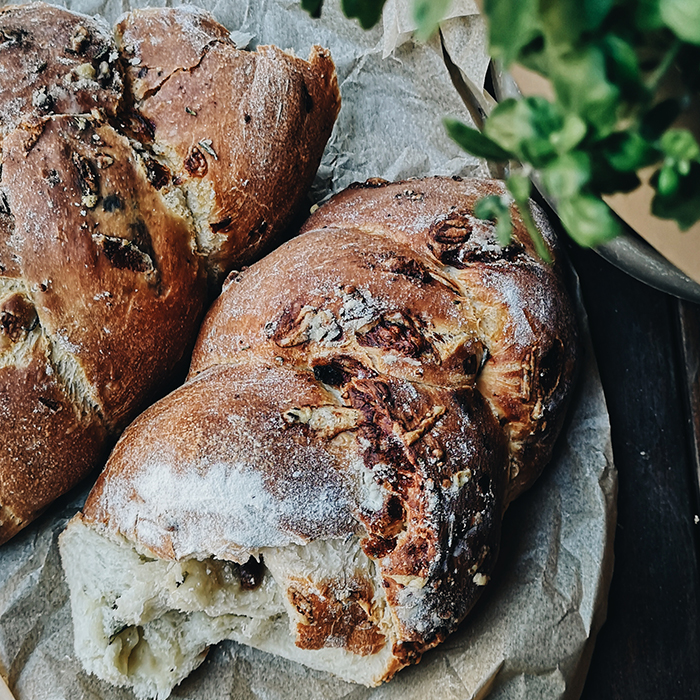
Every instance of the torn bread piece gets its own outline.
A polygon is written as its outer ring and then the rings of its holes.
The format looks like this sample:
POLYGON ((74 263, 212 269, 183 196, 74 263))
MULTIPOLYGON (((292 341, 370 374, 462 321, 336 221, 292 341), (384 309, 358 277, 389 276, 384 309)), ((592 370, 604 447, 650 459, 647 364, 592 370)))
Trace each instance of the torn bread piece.
MULTIPOLYGON (((187 382, 142 414, 123 434, 83 509, 60 536, 60 548, 72 600, 77 655, 88 670, 119 685, 133 687, 138 697, 163 697, 200 662, 209 645, 232 639, 365 685, 376 686, 444 640, 465 618, 491 577, 498 552, 502 514, 510 501, 535 480, 550 456, 573 387, 578 355, 576 323, 559 269, 538 259, 518 218, 510 246, 499 246, 493 224, 473 218, 473 204, 481 195, 505 192, 503 183, 434 178, 393 184, 372 182, 337 195, 313 215, 299 235, 245 271, 230 275, 200 331, 187 382)), ((550 230, 542 233, 556 255, 550 230)))
POLYGON ((164 696, 200 662, 206 647, 228 637, 356 682, 374 686, 445 638, 472 605, 495 559, 505 486, 505 441, 494 416, 479 394, 465 388, 458 393, 396 379, 348 377, 346 400, 310 374, 264 363, 256 367, 214 367, 147 410, 124 434, 83 510, 61 535, 61 555, 71 591, 77 652, 86 669, 119 685, 131 685, 139 697, 164 696), (444 409, 417 441, 410 434, 436 404, 444 409))
POLYGON ((238 268, 266 251, 270 243, 289 223, 313 179, 340 108, 340 97, 335 69, 328 50, 314 45, 306 62, 274 46, 259 46, 256 51, 238 50, 226 30, 207 13, 191 6, 180 10, 150 8, 129 12, 116 27, 117 41, 128 62, 128 78, 133 89, 135 110, 151 130, 153 152, 171 171, 185 194, 196 225, 198 246, 207 257, 209 268, 219 281, 233 267, 238 268))

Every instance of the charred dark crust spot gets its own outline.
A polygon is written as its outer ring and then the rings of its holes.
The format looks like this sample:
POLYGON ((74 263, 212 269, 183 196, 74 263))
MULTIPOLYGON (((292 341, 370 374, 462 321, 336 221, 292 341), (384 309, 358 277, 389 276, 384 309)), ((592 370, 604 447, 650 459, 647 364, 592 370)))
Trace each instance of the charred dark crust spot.
POLYGON ((41 113, 46 114, 50 114, 53 110, 55 106, 55 100, 52 94, 47 91, 46 87, 41 87, 32 94, 32 105, 41 113))
POLYGON ((245 114, 244 117, 244 121, 247 125, 248 124, 251 122, 252 118, 250 114, 245 114))
POLYGON ((91 35, 88 29, 82 25, 77 25, 74 30, 70 38, 70 43, 68 47, 66 47, 66 52, 79 55, 84 53, 86 49, 91 43, 92 39, 91 35))
POLYGON ((366 555, 371 558, 377 560, 386 556, 395 550, 397 545, 397 541, 396 537, 384 538, 377 536, 373 536, 365 539, 361 542, 361 546, 366 555))
POLYGON ((434 355, 433 348, 411 319, 405 316, 397 317, 393 315, 391 319, 383 317, 370 329, 363 333, 356 333, 357 342, 364 347, 372 347, 395 351, 402 355, 412 358, 418 358, 424 355, 434 355))
POLYGON ((83 202, 87 207, 95 206, 99 193, 99 182, 96 171, 89 160, 77 152, 73 152, 71 158, 76 170, 80 191, 83 198, 83 202))
POLYGON ((387 180, 380 178, 376 177, 368 179, 364 182, 355 182, 350 184, 347 189, 374 189, 383 187, 392 184, 387 180))
POLYGON ((62 408, 60 403, 58 401, 45 397, 39 397, 38 401, 52 412, 58 412, 62 408))
POLYGON ((4 26, 0 28, 0 49, 11 48, 29 48, 32 44, 31 35, 26 29, 19 27, 4 26))
POLYGON ((15 293, 4 299, 0 302, 0 336, 4 335, 13 342, 17 342, 21 339, 37 325, 38 321, 38 317, 35 309, 32 303, 20 293, 15 293))
POLYGON ((147 226, 142 219, 140 219, 129 225, 129 227, 133 243, 141 251, 152 260, 155 258, 151 237, 147 226))
POLYGON ((0 215, 5 216, 11 216, 11 213, 9 205, 6 194, 4 190, 0 190, 0 215))
POLYGON ((464 359, 462 363, 465 375, 475 375, 479 369, 479 365, 478 360, 476 354, 470 354, 464 359))
POLYGON ((435 281, 427 267, 418 261, 414 259, 402 256, 395 256, 389 264, 389 271, 396 275, 400 275, 418 283, 422 286, 430 285, 435 281))
POLYGON ((407 665, 417 663, 421 658, 425 650, 425 643, 402 641, 394 644, 392 648, 392 654, 402 663, 407 665))
MULTIPOLYGON (((525 251, 524 246, 518 243, 513 243, 498 250, 482 250, 474 249, 463 251, 459 261, 463 265, 477 263, 492 263, 505 262, 512 263, 517 261, 525 251)), ((458 267, 459 263, 453 266, 458 267)))
POLYGON ((305 82, 302 79, 300 88, 301 96, 301 102, 306 113, 310 113, 313 109, 314 105, 314 101, 311 95, 305 82))
POLYGON ((211 230, 215 233, 223 232, 227 231, 233 222, 232 216, 228 216, 218 222, 210 223, 211 230))
POLYGON ((102 207, 105 212, 111 213, 122 210, 124 205, 122 198, 117 193, 112 193, 103 198, 102 203, 102 207))
POLYGON ((148 120, 140 114, 135 112, 130 112, 126 117, 127 124, 121 126, 126 129, 139 141, 148 142, 152 142, 155 132, 155 125, 152 121, 148 120))
POLYGON ((266 233, 268 226, 267 220, 261 219, 258 223, 250 232, 247 238, 252 241, 255 239, 259 239, 266 233))
POLYGON ((384 502, 379 510, 370 514, 366 518, 366 524, 372 535, 362 547, 368 555, 370 550, 376 553, 380 549, 384 552, 379 556, 384 556, 396 547, 396 537, 404 528, 406 513, 403 502, 397 494, 391 494, 384 502))
POLYGON ((115 77, 107 61, 102 61, 99 65, 97 71, 97 76, 96 80, 101 87, 107 89, 114 86, 115 81, 115 77))
POLYGON ((146 153, 143 152, 139 154, 145 170, 147 179, 158 190, 168 185, 171 180, 171 174, 167 167, 162 164, 146 153))
POLYGON ((541 390, 544 396, 550 396, 558 385, 561 377, 565 359, 564 346, 560 339, 556 338, 550 348, 539 361, 538 372, 539 382, 541 390))
POLYGON ((373 378, 377 376, 375 371, 367 367, 359 361, 351 357, 343 356, 338 356, 329 361, 321 361, 314 364, 313 369, 315 379, 329 386, 336 387, 340 387, 348 383, 354 379, 366 379, 373 378))
POLYGON ((141 219, 130 225, 131 238, 122 238, 98 234, 93 235, 93 239, 109 261, 111 265, 117 269, 125 269, 133 272, 144 273, 151 273, 155 272, 154 259, 154 253, 149 232, 145 224, 141 219))
POLYGON ((13 48, 27 48, 31 45, 30 34, 24 29, 16 27, 6 26, 0 26, 0 49, 13 48))
POLYGON ((349 379, 349 375, 343 371, 342 367, 336 363, 332 362, 327 364, 319 364, 313 367, 314 376, 316 380, 329 386, 338 387, 346 383, 349 379))
POLYGON ((191 177, 203 178, 207 173, 208 169, 208 164, 204 155, 198 147, 194 146, 184 161, 184 167, 191 177))
POLYGON ((261 557, 260 562, 253 557, 250 557, 248 561, 239 567, 240 581, 241 587, 245 590, 256 590, 260 585, 264 577, 265 567, 261 557))
POLYGON ((125 269, 135 272, 149 272, 153 270, 152 261, 130 241, 116 237, 102 236, 98 242, 99 245, 112 266, 118 269, 125 269))

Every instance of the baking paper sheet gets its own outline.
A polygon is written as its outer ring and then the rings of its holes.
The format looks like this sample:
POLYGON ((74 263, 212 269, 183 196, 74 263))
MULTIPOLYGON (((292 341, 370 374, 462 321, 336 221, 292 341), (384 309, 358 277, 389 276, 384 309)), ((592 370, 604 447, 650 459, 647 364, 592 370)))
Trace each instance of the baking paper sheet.
MULTIPOLYGON (((174 690, 172 697, 184 700, 420 700, 430 697, 455 700, 487 697, 497 700, 578 698, 596 633, 605 616, 605 601, 611 572, 616 483, 604 396, 589 347, 579 388, 553 462, 530 492, 510 506, 504 523, 502 548, 497 569, 481 600, 459 630, 440 647, 426 655, 419 666, 402 671, 392 682, 375 689, 366 689, 229 642, 213 648, 204 664, 174 690)), ((390 0, 393 37, 387 37, 382 26, 366 32, 343 17, 335 0, 326 0, 321 21, 311 20, 295 0, 214 0, 199 3, 251 45, 274 43, 306 57, 312 44, 328 45, 336 62, 344 105, 312 191, 315 202, 356 181, 372 177, 391 179, 430 175, 487 175, 486 166, 461 152, 446 136, 440 122, 447 113, 470 123, 470 117, 448 76, 439 35, 426 45, 414 45, 407 28, 405 3, 390 0)), ((17 700, 134 700, 130 691, 117 689, 85 674, 74 657, 70 607, 57 549, 57 536, 82 503, 90 485, 85 485, 59 501, 41 518, 0 549, 0 668, 17 700)), ((474 84, 482 84, 487 65, 482 21, 466 9, 468 16, 448 19, 442 27, 453 60, 474 84)), ((126 0, 78 0, 65 5, 88 14, 100 13, 111 23, 129 6, 126 0)))

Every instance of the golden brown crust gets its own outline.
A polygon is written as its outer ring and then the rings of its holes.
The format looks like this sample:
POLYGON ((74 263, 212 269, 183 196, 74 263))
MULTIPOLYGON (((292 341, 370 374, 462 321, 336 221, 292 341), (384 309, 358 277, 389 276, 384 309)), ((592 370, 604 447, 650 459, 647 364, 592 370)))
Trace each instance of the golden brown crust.
POLYGON ((296 627, 296 644, 299 648, 316 650, 331 646, 339 646, 358 656, 368 656, 379 652, 386 645, 386 637, 381 631, 379 611, 372 605, 375 592, 372 583, 364 577, 357 575, 349 578, 337 579, 325 579, 317 583, 312 582, 307 579, 293 578, 287 590, 287 596, 300 617, 296 627))
MULTIPOLYGON (((0 542, 5 541, 38 515, 57 495, 65 492, 93 469, 104 455, 107 437, 105 428, 97 417, 77 410, 73 397, 56 373, 50 359, 50 348, 39 332, 23 333, 14 335, 14 345, 25 344, 15 365, 0 367, 0 445, 0 542)), ((8 307, 0 300, 0 307, 8 307)))
POLYGON ((14 246, 22 262, 23 278, 37 310, 40 323, 46 334, 73 356, 84 372, 91 400, 112 430, 124 425, 143 402, 148 392, 180 359, 194 335, 204 299, 204 285, 192 245, 190 223, 172 213, 148 177, 130 143, 109 126, 87 117, 51 117, 30 130, 18 129, 5 139, 3 151, 3 182, 15 220, 14 246))
POLYGON ((122 98, 123 87, 118 62, 118 54, 108 28, 91 18, 43 3, 31 3, 26 5, 6 5, 0 12, 0 41, 3 69, 0 73, 0 139, 22 124, 31 123, 51 114, 83 114, 95 109, 111 115, 115 114, 122 98))
POLYGON ((410 247, 353 230, 317 231, 278 248, 254 266, 232 277, 202 326, 190 369, 190 377, 217 363, 246 363, 251 356, 279 357, 290 363, 328 364, 338 353, 388 375, 447 386, 463 386, 471 384, 483 359, 484 348, 476 336, 477 322, 470 305, 461 298, 452 284, 429 259, 414 253, 410 247))
MULTIPOLYGON (((497 181, 432 178, 394 183, 372 180, 341 192, 314 213, 302 228, 303 232, 344 228, 387 237, 429 258, 471 304, 479 326, 478 336, 489 354, 477 380, 479 391, 487 398, 509 435, 511 467, 508 502, 532 484, 549 458, 562 423, 577 367, 578 345, 576 322, 558 264, 550 265, 540 260, 516 209, 512 209, 514 224, 512 243, 504 248, 498 245, 494 226, 473 216, 475 201, 487 195, 506 195, 504 184, 497 181)), ((537 223, 556 260, 555 237, 544 215, 532 204, 537 223)))
POLYGON ((216 556, 243 562, 258 548, 308 542, 310 538, 341 537, 353 531, 352 519, 347 515, 353 498, 341 458, 325 449, 325 441, 309 442, 303 425, 290 426, 283 413, 299 405, 332 404, 332 397, 313 379, 313 374, 299 375, 284 367, 263 365, 255 367, 218 367, 183 386, 149 408, 128 427, 82 509, 87 522, 102 523, 164 559, 184 559, 211 550, 216 556), (232 535, 237 531, 247 531, 247 542, 239 543, 232 535), (236 480, 247 480, 250 490, 234 488, 236 480), (286 460, 276 460, 277 449, 285 453, 286 460), (213 487, 198 491, 198 484, 207 482, 213 487), (251 445, 251 435, 261 438, 251 445), (295 476, 301 468, 305 477, 295 476), (269 508, 272 499, 278 508, 269 508), (317 500, 319 508, 310 507, 317 500))
POLYGON ((17 253, 12 243, 12 237, 14 230, 14 219, 10 211, 5 194, 1 189, 0 192, 0 278, 18 278, 22 275, 17 253))
POLYGON ((204 54, 218 41, 232 46, 228 30, 219 23, 207 12, 195 6, 184 6, 177 10, 156 8, 136 9, 126 14, 116 27, 116 35, 120 49, 127 61, 132 93, 136 101, 141 100, 165 82, 177 71, 189 71, 198 66, 204 54))
POLYGON ((178 13, 168 9, 130 13, 118 26, 121 44, 133 52, 129 74, 138 98, 136 109, 153 128, 154 148, 166 160, 197 209, 200 245, 218 277, 258 256, 288 224, 297 207, 279 203, 298 203, 310 186, 341 104, 334 66, 327 50, 314 47, 307 63, 271 46, 261 46, 254 52, 237 50, 224 30, 204 13, 178 13), (170 56, 154 66, 151 39, 164 41, 171 31, 179 37, 189 70, 172 70, 178 59, 170 56))

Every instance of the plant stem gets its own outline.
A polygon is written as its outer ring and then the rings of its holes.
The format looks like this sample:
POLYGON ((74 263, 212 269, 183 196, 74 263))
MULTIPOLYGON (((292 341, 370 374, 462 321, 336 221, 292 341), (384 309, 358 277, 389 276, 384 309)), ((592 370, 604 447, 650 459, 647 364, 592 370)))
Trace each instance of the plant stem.
POLYGON ((541 234, 534 221, 532 216, 528 201, 516 201, 515 203, 521 215, 522 220, 533 242, 536 251, 540 258, 544 261, 551 264, 553 261, 550 253, 541 234))
POLYGON ((662 59, 662 61, 646 82, 646 84, 650 91, 655 92, 657 91, 659 84, 674 62, 682 46, 682 41, 676 37, 673 43, 662 59))

